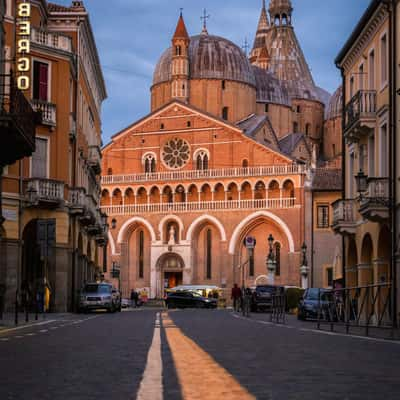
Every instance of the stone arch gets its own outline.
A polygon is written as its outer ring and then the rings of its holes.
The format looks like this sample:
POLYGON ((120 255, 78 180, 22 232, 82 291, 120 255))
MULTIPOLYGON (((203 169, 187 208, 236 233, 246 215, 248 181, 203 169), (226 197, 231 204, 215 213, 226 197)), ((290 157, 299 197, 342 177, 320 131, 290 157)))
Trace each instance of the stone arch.
POLYGON ((152 186, 149 192, 150 199, 150 203, 154 204, 156 203, 160 203, 160 189, 157 185, 153 185, 155 186, 152 186))
POLYGON ((294 184, 291 179, 286 179, 282 186, 282 194, 284 198, 294 198, 295 194, 295 189, 294 184))
POLYGON ((275 222, 282 230, 285 234, 287 238, 289 246, 289 252, 293 253, 295 250, 294 239, 292 233, 287 225, 282 219, 268 211, 260 211, 252 214, 246 217, 236 228, 231 238, 229 246, 229 254, 234 255, 236 246, 239 238, 243 230, 250 222, 256 219, 261 217, 265 217, 275 222))
POLYGON ((364 237, 362 242, 360 260, 361 262, 358 267, 359 270, 358 277, 359 282, 357 283, 361 286, 368 285, 373 283, 373 269, 372 265, 373 257, 373 242, 370 234, 368 232, 364 237))
POLYGON ((180 265, 177 265, 176 269, 183 270, 185 266, 185 263, 182 257, 182 256, 177 253, 173 252, 168 252, 163 254, 157 259, 156 266, 157 271, 160 271, 164 265, 165 261, 169 259, 174 258, 177 260, 180 265))
POLYGON ((254 190, 255 195, 255 199, 265 199, 266 197, 266 186, 264 182, 265 181, 259 180, 254 186, 253 190, 254 190))
POLYGON ((239 198, 239 185, 235 182, 231 182, 227 187, 228 200, 238 200, 239 198))
POLYGON ((241 195, 241 199, 244 200, 252 200, 253 196, 253 191, 251 183, 248 181, 244 181, 240 186, 241 195))
POLYGON ((214 200, 217 201, 221 201, 225 200, 225 189, 226 191, 224 184, 220 182, 218 182, 214 187, 214 200))
POLYGON ((133 188, 129 187, 125 189, 124 196, 124 204, 128 205, 130 204, 134 204, 135 200, 135 194, 133 188))
POLYGON ((170 214, 161 219, 161 220, 158 227, 159 232, 161 241, 166 241, 167 239, 165 235, 165 225, 170 221, 174 221, 178 224, 179 230, 179 240, 183 240, 184 225, 182 220, 177 216, 172 214, 170 214))
POLYGON ((136 224, 141 224, 145 227, 146 227, 150 234, 151 238, 152 241, 156 241, 156 235, 154 230, 152 226, 148 221, 141 217, 133 217, 125 222, 122 226, 118 234, 117 243, 121 244, 125 242, 127 238, 127 234, 128 234, 133 224, 138 223, 136 224))
POLYGON ((139 204, 143 204, 147 203, 148 197, 148 193, 146 188, 142 186, 138 188, 137 187, 136 198, 136 203, 139 204))
POLYGON ((199 200, 199 191, 197 185, 193 183, 188 188, 187 200, 190 202, 198 202, 199 200))
POLYGON ((112 193, 112 204, 115 205, 122 205, 122 192, 120 188, 115 188, 112 193))
POLYGON ((110 193, 108 189, 103 189, 101 193, 101 205, 104 206, 109 206, 111 203, 111 198, 110 193))
POLYGON ((198 226, 207 222, 208 222, 216 226, 220 233, 221 239, 221 241, 227 241, 227 238, 225 229, 221 222, 215 217, 210 215, 202 215, 192 222, 192 223, 188 229, 187 233, 186 238, 187 241, 191 241, 193 237, 193 235, 198 226))
POLYGON ((390 272, 391 248, 391 233, 389 227, 386 225, 384 225, 379 233, 377 250, 377 254, 378 258, 377 260, 376 283, 381 283, 388 282, 390 278, 390 272))
POLYGON ((201 201, 211 201, 212 199, 212 190, 210 184, 206 183, 201 186, 201 201))

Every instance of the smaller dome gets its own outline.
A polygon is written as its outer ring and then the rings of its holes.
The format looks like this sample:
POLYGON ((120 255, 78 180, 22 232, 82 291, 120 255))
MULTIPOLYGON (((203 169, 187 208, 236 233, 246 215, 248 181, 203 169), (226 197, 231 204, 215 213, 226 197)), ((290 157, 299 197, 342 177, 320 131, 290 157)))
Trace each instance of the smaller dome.
POLYGON ((341 117, 342 113, 343 106, 342 101, 342 86, 340 86, 331 97, 327 108, 326 119, 333 119, 339 117, 341 117))
POLYGON ((262 103, 271 103, 280 104, 288 106, 290 105, 288 93, 286 89, 274 75, 266 70, 255 66, 252 66, 256 80, 256 84, 257 90, 256 98, 257 102, 262 103))

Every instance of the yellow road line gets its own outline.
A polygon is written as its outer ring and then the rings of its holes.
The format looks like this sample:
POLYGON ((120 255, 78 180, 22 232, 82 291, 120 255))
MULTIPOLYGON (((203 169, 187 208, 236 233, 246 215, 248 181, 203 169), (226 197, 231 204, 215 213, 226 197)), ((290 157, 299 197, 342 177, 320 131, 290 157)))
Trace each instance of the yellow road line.
POLYGON ((239 383, 232 375, 221 366, 207 353, 188 337, 172 322, 167 313, 163 313, 162 316, 163 325, 174 362, 182 392, 183 400, 194 400, 218 400, 222 399, 237 400, 253 400, 257 399, 252 395, 243 387, 239 383))

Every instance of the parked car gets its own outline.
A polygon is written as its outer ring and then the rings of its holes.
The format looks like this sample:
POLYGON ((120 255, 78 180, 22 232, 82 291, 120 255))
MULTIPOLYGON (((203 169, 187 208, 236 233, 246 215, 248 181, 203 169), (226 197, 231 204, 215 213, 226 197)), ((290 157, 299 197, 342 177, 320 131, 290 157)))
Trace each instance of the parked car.
POLYGON ((253 290, 251 302, 251 311, 256 312, 262 310, 270 310, 272 306, 272 297, 279 291, 284 292, 284 288, 280 286, 266 285, 257 285, 253 290))
POLYGON ((330 291, 324 289, 314 288, 308 288, 304 293, 303 298, 299 300, 298 311, 298 320, 314 319, 318 319, 319 310, 318 312, 320 306, 320 319, 329 319, 330 317, 329 309, 333 304, 332 299, 332 295, 330 291))
POLYGON ((122 298, 121 304, 122 308, 127 308, 131 306, 131 300, 129 299, 124 298, 123 300, 122 298))
POLYGON ((195 292, 185 291, 177 291, 175 292, 169 292, 165 301, 167 307, 170 308, 217 308, 217 300, 213 298, 206 298, 202 296, 195 292))
POLYGON ((120 292, 116 289, 109 283, 99 283, 96 282, 92 283, 87 283, 82 289, 80 295, 79 307, 78 312, 86 312, 92 310, 96 310, 103 309, 109 312, 121 311, 121 297, 120 292))

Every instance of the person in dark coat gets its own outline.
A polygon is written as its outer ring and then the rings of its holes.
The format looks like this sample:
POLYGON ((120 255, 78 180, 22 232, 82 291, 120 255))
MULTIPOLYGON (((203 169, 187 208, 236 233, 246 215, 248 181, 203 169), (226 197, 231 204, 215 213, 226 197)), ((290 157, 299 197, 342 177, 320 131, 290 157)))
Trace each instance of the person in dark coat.
POLYGON ((236 283, 235 283, 231 293, 231 298, 233 301, 233 307, 235 311, 238 311, 242 295, 242 291, 241 290, 236 283))

